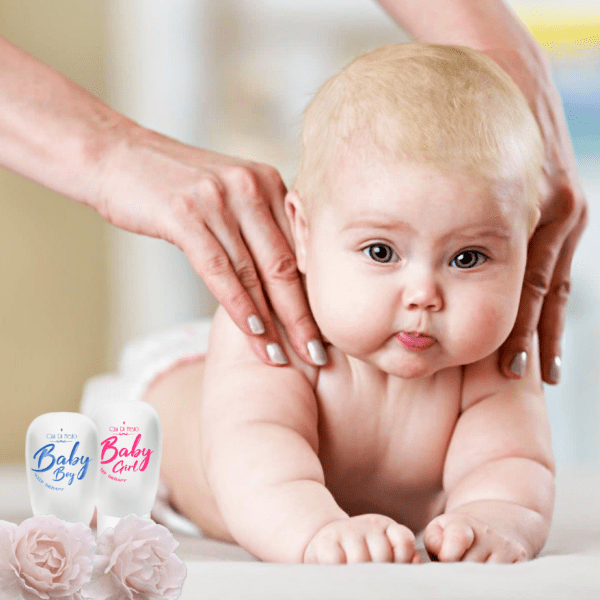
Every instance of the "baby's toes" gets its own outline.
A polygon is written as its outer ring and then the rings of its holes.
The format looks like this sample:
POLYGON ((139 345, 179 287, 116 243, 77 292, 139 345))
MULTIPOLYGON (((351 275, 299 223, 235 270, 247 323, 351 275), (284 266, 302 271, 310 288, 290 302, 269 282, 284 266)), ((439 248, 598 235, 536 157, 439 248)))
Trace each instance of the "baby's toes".
POLYGON ((386 530, 387 539, 391 545, 392 558, 389 560, 398 563, 406 563, 415 562, 415 535, 406 527, 402 526, 397 523, 391 523, 386 530))
POLYGON ((437 555, 439 560, 443 562, 449 562, 460 561, 465 553, 471 548, 475 539, 475 535, 473 529, 466 523, 462 521, 454 521, 450 520, 445 524, 443 532, 443 539, 441 548, 437 555))

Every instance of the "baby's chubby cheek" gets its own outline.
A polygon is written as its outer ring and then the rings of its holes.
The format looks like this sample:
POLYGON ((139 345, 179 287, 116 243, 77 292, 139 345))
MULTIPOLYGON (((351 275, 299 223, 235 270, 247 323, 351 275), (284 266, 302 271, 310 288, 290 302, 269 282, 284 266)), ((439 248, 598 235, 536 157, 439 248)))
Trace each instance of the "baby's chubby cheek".
POLYGON ((391 324, 389 317, 394 314, 383 307, 383 299, 361 285, 353 278, 344 276, 334 269, 328 269, 326 273, 322 269, 316 277, 310 271, 307 275, 306 282, 307 292, 312 312, 318 327, 327 340, 343 352, 353 355, 358 355, 372 351, 382 343, 382 339, 389 337, 391 324))
POLYGON ((514 325, 518 308, 518 297, 515 302, 510 298, 500 296, 490 299, 482 299, 478 302, 472 302, 468 311, 463 311, 462 318, 449 320, 449 329, 446 344, 452 354, 456 353, 458 361, 465 365, 482 359, 496 351, 508 337, 514 325))

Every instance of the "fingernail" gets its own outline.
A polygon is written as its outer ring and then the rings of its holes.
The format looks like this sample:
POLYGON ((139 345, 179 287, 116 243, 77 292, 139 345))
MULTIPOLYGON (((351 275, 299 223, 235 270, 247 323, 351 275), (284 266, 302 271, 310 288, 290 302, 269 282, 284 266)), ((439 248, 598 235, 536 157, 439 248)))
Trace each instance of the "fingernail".
POLYGON ((324 366, 327 362, 327 356, 324 348, 321 342, 317 340, 312 340, 307 343, 307 348, 311 358, 314 364, 318 366, 324 366))
POLYGON ((516 375, 520 377, 525 373, 527 361, 527 353, 524 351, 516 354, 513 359, 510 366, 510 371, 516 375))
POLYGON ((252 333, 257 335, 265 333, 265 329, 263 324, 259 317, 255 315, 251 315, 248 319, 248 324, 252 333))
POLYGON ((554 358, 550 368, 550 380, 555 383, 557 383, 560 381, 561 373, 561 361, 560 357, 556 356, 554 358))
POLYGON ((287 364, 288 361, 281 348, 279 344, 275 343, 271 343, 266 346, 266 349, 269 357, 274 363, 281 364, 287 364))

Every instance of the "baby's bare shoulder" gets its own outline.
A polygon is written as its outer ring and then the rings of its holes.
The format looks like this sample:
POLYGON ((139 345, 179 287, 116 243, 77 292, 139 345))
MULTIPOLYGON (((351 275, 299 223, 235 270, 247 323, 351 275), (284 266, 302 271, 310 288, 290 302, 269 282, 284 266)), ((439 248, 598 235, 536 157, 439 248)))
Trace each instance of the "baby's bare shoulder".
POLYGON ((213 321, 205 365, 202 400, 202 412, 204 425, 212 424, 221 428, 236 424, 254 422, 271 423, 292 428, 309 437, 314 437, 318 414, 314 391, 308 378, 293 360, 286 366, 273 366, 265 364, 256 356, 243 333, 238 329, 224 309, 219 307, 213 321))
POLYGON ((499 369, 499 351, 495 352, 486 358, 464 367, 464 377, 462 395, 462 410, 464 411, 480 401, 498 394, 502 394, 508 397, 516 398, 526 396, 543 398, 543 394, 537 337, 535 337, 531 355, 527 361, 527 367, 522 378, 508 379, 499 369))

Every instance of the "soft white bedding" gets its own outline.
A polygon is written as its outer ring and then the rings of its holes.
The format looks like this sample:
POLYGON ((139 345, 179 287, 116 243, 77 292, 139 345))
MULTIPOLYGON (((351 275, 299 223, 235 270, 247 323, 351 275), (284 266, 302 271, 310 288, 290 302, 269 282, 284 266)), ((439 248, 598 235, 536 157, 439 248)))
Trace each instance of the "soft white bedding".
MULTIPOLYGON (((303 600, 320 599, 369 600, 373 599, 468 600, 564 600, 600 600, 600 465, 593 467, 561 467, 558 472, 555 517, 548 543, 539 557, 527 563, 510 566, 426 563, 421 565, 365 565, 332 567, 267 564, 258 562, 239 547, 202 538, 176 535, 180 543, 177 553, 185 561, 188 571, 180 600, 219 599, 292 599, 303 600)), ((23 466, 6 465, 0 468, 0 518, 18 523, 31 515, 23 466)))

